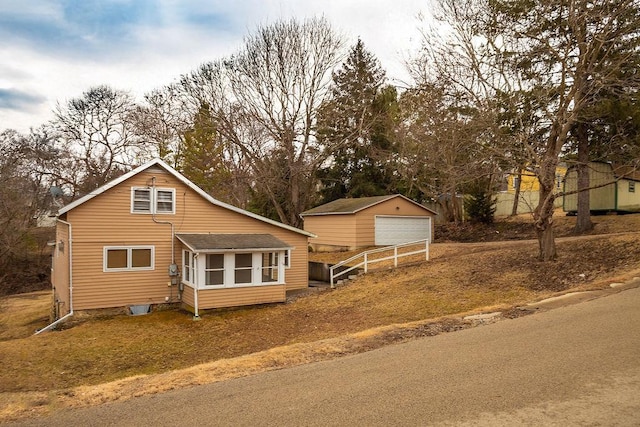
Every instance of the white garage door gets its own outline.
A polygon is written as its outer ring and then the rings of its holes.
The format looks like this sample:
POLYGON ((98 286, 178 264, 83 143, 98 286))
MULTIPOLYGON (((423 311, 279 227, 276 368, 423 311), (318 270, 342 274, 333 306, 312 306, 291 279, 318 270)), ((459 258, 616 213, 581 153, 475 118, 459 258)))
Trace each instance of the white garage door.
POLYGON ((375 245, 382 246, 392 245, 425 239, 431 240, 431 217, 413 217, 391 216, 375 216, 375 245))

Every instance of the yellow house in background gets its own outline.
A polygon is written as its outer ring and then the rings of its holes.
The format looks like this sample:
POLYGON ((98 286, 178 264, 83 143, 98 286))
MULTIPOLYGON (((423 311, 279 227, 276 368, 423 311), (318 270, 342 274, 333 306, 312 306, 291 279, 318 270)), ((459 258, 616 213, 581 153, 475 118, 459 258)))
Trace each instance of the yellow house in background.
MULTIPOLYGON (((520 172, 520 176, 516 173, 510 173, 507 178, 507 193, 514 193, 519 180, 521 180, 520 187, 521 192, 539 192, 539 182, 534 172, 525 169, 520 172)), ((567 171, 567 165, 561 162, 556 168, 555 181, 557 191, 562 191, 564 177, 567 171)))
MULTIPOLYGON (((514 172, 508 174, 506 181, 506 189, 496 195, 496 216, 508 216, 512 214, 514 199, 519 179, 520 181, 520 191, 517 212, 520 214, 533 212, 538 203, 540 185, 537 177, 533 171, 524 168, 519 174, 514 172)), ((563 182, 567 167, 565 163, 561 163, 556 167, 555 182, 556 193, 561 193, 563 190, 563 182)), ((558 197, 555 203, 556 207, 562 207, 562 198, 558 197)))

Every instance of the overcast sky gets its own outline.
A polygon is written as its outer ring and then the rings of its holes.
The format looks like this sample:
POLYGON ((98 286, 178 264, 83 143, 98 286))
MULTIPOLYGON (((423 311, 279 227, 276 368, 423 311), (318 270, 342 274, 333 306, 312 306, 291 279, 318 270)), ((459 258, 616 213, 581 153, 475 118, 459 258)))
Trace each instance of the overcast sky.
POLYGON ((139 99, 148 91, 170 83, 181 75, 196 68, 199 64, 226 56, 238 49, 244 36, 258 26, 292 17, 302 20, 307 17, 324 15, 336 31, 343 34, 351 47, 360 36, 368 49, 378 57, 390 78, 406 80, 403 61, 409 51, 416 49, 419 43, 417 14, 428 8, 428 0, 202 0, 0 0, 0 131, 9 128, 24 132, 51 119, 55 105, 80 96, 91 86, 106 84, 115 88, 129 91, 139 99))

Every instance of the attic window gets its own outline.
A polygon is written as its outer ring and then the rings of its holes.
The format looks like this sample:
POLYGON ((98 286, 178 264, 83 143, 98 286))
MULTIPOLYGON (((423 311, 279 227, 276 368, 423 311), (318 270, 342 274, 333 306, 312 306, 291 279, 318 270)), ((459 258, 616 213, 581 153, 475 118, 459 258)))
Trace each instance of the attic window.
POLYGON ((138 212, 151 213, 151 189, 132 188, 132 212, 138 212))
POLYGON ((131 192, 131 213, 167 213, 171 214, 175 213, 175 189, 166 189, 143 187, 132 187, 131 192))

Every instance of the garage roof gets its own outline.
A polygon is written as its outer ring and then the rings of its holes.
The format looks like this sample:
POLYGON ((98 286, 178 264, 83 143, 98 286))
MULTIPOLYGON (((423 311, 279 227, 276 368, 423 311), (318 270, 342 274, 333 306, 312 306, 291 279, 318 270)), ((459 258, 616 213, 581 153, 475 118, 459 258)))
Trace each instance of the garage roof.
POLYGON ((229 251, 240 250, 282 250, 291 249, 290 246, 270 234, 178 234, 175 236, 193 252, 229 251))
POLYGON ((378 196, 357 198, 342 198, 308 210, 300 214, 302 216, 328 215, 335 214, 354 214, 362 210, 391 199, 399 197, 408 201, 434 214, 437 214, 435 212, 406 197, 399 194, 395 194, 393 195, 378 196))

